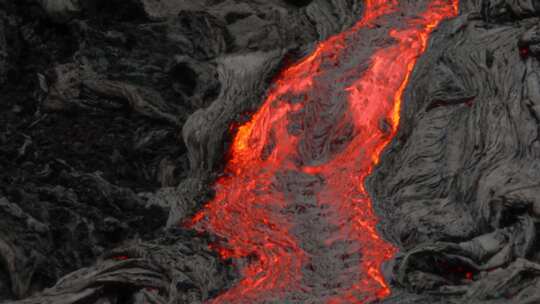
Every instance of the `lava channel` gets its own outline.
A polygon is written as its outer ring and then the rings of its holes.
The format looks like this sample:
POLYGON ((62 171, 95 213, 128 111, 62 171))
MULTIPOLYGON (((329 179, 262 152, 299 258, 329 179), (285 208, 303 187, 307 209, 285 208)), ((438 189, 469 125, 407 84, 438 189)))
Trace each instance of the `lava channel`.
POLYGON ((320 43, 312 54, 282 71, 272 85, 262 106, 247 123, 239 127, 233 141, 224 174, 215 183, 216 196, 191 220, 190 227, 217 235, 222 241, 212 246, 225 259, 232 259, 241 271, 241 278, 232 288, 210 302, 215 303, 366 303, 389 296, 390 290, 381 273, 381 265, 395 254, 396 249, 380 237, 376 229, 378 221, 364 185, 366 178, 377 164, 381 153, 397 132, 403 93, 417 60, 427 47, 429 36, 442 20, 458 15, 458 0, 405 1, 379 0, 366 0, 363 19, 351 28, 320 43))

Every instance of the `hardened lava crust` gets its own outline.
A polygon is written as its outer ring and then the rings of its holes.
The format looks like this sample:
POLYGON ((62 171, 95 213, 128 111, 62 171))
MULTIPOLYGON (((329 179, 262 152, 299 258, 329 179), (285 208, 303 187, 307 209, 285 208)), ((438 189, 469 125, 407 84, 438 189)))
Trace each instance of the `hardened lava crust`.
POLYGON ((540 211, 540 3, 531 0, 0 0, 0 304, 119 304, 265 303, 505 304, 540 303, 540 244, 538 239, 540 211))

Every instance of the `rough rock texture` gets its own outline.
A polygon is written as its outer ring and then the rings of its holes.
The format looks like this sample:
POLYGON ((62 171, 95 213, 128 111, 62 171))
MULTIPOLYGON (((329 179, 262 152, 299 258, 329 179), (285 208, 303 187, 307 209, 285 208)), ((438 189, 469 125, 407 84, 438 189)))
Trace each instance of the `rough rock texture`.
MULTIPOLYGON (((540 68, 538 59, 539 7, 535 1, 462 1, 462 16, 446 23, 433 35, 430 48, 418 64, 406 94, 400 131, 370 181, 369 185, 383 220, 381 227, 386 237, 401 248, 401 253, 388 268, 392 281, 397 287, 416 293, 445 295, 445 301, 453 303, 538 303, 540 299, 539 247, 537 237, 540 200, 539 133, 540 68)), ((389 299, 387 303, 403 303, 396 299, 389 299)), ((425 303, 419 300, 411 303, 425 303)))
POLYGON ((313 43, 347 28, 362 15, 361 1, 322 0, 307 1, 173 0, 0 0, 0 247, 0 303, 198 303, 214 296, 231 285, 236 276, 233 268, 206 249, 213 236, 195 235, 179 227, 179 223, 199 208, 210 197, 209 184, 221 166, 231 123, 242 119, 259 104, 271 78, 283 64, 308 52, 313 43))
MULTIPOLYGON (((260 103, 270 81, 282 65, 309 52, 312 44, 348 27, 362 15, 362 0, 0 0, 0 303, 201 303, 234 284, 236 270, 207 249, 212 236, 196 235, 178 226, 211 196, 210 184, 222 168, 231 124, 243 122, 260 103)), ((381 219, 381 233, 402 250, 395 260, 384 267, 395 291, 384 303, 540 303, 540 248, 536 234, 540 212, 540 62, 540 5, 534 0, 462 0, 460 17, 444 23, 432 36, 429 49, 419 61, 406 92, 400 131, 368 183, 381 219)))

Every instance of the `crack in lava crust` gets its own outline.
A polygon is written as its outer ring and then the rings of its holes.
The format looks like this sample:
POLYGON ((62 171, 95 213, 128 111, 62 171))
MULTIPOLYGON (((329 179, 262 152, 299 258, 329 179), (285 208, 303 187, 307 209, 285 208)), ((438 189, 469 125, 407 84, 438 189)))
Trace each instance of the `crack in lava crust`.
POLYGON ((457 15, 458 0, 411 1, 415 4, 384 0, 368 0, 363 19, 350 29, 319 44, 314 52, 296 64, 282 71, 270 90, 265 101, 249 122, 239 127, 233 142, 224 176, 215 182, 216 196, 188 224, 198 230, 211 232, 224 240, 212 247, 225 259, 232 258, 241 270, 241 280, 228 291, 214 299, 215 303, 364 303, 383 298, 391 293, 380 271, 381 264, 395 255, 396 249, 381 239, 376 230, 377 219, 363 182, 378 162, 383 150, 397 132, 402 95, 418 58, 426 49, 429 36, 442 20, 457 15))

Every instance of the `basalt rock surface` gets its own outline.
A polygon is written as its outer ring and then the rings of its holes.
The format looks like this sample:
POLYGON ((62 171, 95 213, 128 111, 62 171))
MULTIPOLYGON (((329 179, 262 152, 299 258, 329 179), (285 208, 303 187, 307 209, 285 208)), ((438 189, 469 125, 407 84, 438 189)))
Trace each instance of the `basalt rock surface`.
MULTIPOLYGON (((202 303, 233 285, 238 276, 233 266, 208 249, 214 237, 183 229, 180 224, 212 197, 211 184, 223 168, 232 124, 244 123, 261 102, 272 78, 284 66, 312 50, 315 43, 351 26, 362 14, 362 0, 0 0, 0 303, 40 304, 99 303, 202 303)), ((381 220, 379 231, 401 251, 385 270, 394 294, 383 303, 540 303, 540 246, 536 235, 540 213, 540 58, 540 4, 531 0, 461 0, 459 17, 445 22, 432 35, 429 47, 418 63, 405 93, 400 130, 367 184, 381 220)))
MULTIPOLYGON (((539 96, 538 25, 540 8, 535 1, 461 1, 461 17, 445 23, 432 37, 430 47, 418 64, 405 94, 400 131, 382 159, 381 164, 371 177, 369 185, 382 221, 380 227, 386 237, 399 247, 401 252, 387 269, 394 286, 415 293, 443 295, 447 303, 536 303, 540 301, 539 245, 537 236, 539 219, 540 171, 538 166, 539 96)), ((387 303, 402 303, 394 299, 389 299, 387 303)))
POLYGON ((199 303, 230 287, 236 276, 234 268, 207 248, 212 236, 195 234, 178 226, 181 221, 195 212, 209 197, 209 184, 220 169, 229 136, 229 125, 257 107, 271 79, 279 67, 309 51, 313 44, 352 25, 362 14, 362 1, 270 1, 100 0, 0 0, 0 270, 0 303, 199 303))

